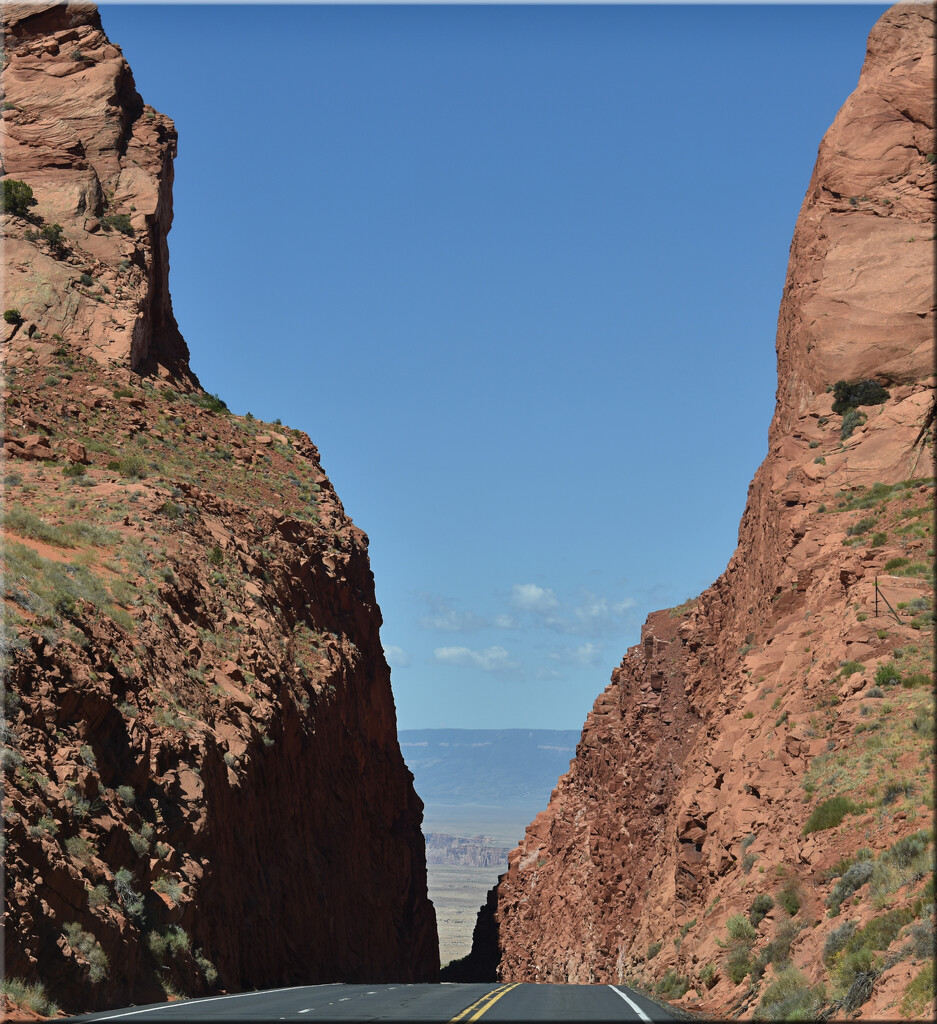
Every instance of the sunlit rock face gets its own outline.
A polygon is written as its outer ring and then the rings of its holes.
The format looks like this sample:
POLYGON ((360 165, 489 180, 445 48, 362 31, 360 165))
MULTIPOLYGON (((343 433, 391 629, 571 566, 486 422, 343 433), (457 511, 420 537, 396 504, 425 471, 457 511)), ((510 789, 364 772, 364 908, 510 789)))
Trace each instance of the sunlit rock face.
MULTIPOLYGON (((822 981, 833 995, 841 981, 824 966, 823 944, 840 919, 827 919, 835 863, 866 846, 876 855, 932 817, 925 801, 934 759, 922 723, 934 714, 932 696, 916 687, 930 676, 933 653, 932 619, 913 615, 931 601, 933 439, 934 221, 934 8, 905 4, 888 10, 872 30, 860 81, 824 138, 794 234, 777 335, 778 391, 767 456, 751 483, 736 551, 723 575, 694 602, 649 616, 640 643, 627 652, 585 722, 576 757, 545 809, 531 824, 480 919, 473 959, 460 970, 469 977, 476 965, 505 981, 640 982, 651 988, 668 976, 681 1000, 716 1016, 752 1015, 763 993, 733 981, 726 921, 733 914, 748 915, 755 894, 771 895, 775 905, 759 925, 749 953, 753 962, 783 927, 794 932, 790 953, 808 988, 822 981), (860 738, 877 707, 869 692, 879 667, 893 662, 913 685, 899 688, 885 732, 895 756, 885 759, 860 738), (851 433, 833 407, 835 383, 873 379, 888 392, 884 403, 856 407, 851 433), (803 831, 817 803, 842 791, 860 808, 841 827, 803 831), (903 772, 915 782, 899 808, 875 780, 903 772)), ((900 962, 879 979, 862 1015, 887 1018, 913 975, 900 962)), ((924 881, 898 889, 893 905, 912 908, 924 881)), ((860 927, 877 912, 865 897, 850 913, 860 927)))

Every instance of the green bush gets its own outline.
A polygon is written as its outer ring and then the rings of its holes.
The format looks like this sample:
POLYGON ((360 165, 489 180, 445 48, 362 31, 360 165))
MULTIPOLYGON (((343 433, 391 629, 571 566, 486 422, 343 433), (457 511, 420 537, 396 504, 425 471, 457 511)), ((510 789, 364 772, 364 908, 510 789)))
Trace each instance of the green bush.
POLYGON ((0 193, 0 211, 5 212, 21 217, 26 217, 30 207, 37 205, 31 186, 22 181, 11 179, 3 179, 2 184, 2 193, 0 193))
POLYGON ((807 835, 815 831, 821 831, 838 826, 847 814, 858 814, 862 813, 863 808, 856 804, 847 797, 839 795, 818 804, 814 809, 803 828, 803 834, 807 835))
POLYGON ((210 551, 208 555, 208 560, 212 565, 219 566, 223 564, 224 560, 224 556, 222 548, 217 544, 215 544, 210 551))
POLYGON ((885 572, 890 572, 907 566, 911 564, 911 559, 906 557, 897 557, 886 562, 883 568, 885 572))
POLYGON ((46 996, 44 986, 40 983, 28 985, 20 979, 4 977, 0 981, 0 990, 16 1002, 37 1014, 50 1017, 55 1016, 59 1013, 59 1007, 46 996))
POLYGON ((848 678, 853 674, 863 671, 864 667, 865 667, 863 663, 855 660, 849 660, 842 664, 838 674, 844 678, 848 678))
POLYGON ((842 440, 849 438, 857 427, 861 426, 867 419, 867 415, 859 410, 850 408, 844 415, 841 427, 840 438, 842 440))
POLYGON ((837 382, 833 387, 834 401, 832 407, 832 413, 839 415, 844 414, 851 408, 859 406, 869 406, 882 404, 888 400, 890 393, 874 380, 870 379, 865 379, 851 383, 842 380, 837 382))
POLYGON ((662 942, 653 942, 648 947, 646 953, 646 960, 650 961, 652 959, 657 955, 662 947, 662 942))
POLYGON ((756 927, 774 905, 774 901, 768 894, 759 894, 754 899, 751 905, 749 913, 749 920, 752 926, 756 927))
POLYGON ((100 223, 105 231, 115 230, 128 236, 134 236, 134 231, 129 214, 114 214, 105 216, 100 219, 100 223))
POLYGON ((878 517, 872 516, 862 518, 854 524, 847 528, 846 532, 848 536, 856 536, 865 533, 875 525, 878 517))
POLYGON ((129 785, 122 785, 117 788, 118 795, 123 803, 128 806, 133 806, 136 799, 136 794, 134 788, 129 785))
POLYGON ((56 250, 64 248, 65 241, 64 234, 64 230, 60 224, 56 224, 44 225, 40 231, 40 237, 47 242, 56 250))
POLYGON ((748 974, 752 966, 749 956, 751 947, 746 944, 737 944, 732 947, 727 957, 725 966, 727 974, 734 984, 740 984, 748 974))
POLYGON ((789 879, 782 887, 776 895, 778 904, 792 917, 798 913, 801 905, 801 894, 799 886, 795 879, 789 879))
POLYGON ((825 941, 823 951, 823 961, 829 966, 836 954, 846 946, 856 929, 856 922, 848 921, 834 929, 830 932, 825 941))
POLYGON ((890 911, 871 921, 863 928, 854 932, 842 948, 840 952, 834 955, 832 973, 838 984, 844 991, 848 991, 858 974, 871 972, 875 961, 874 952, 887 950, 903 926, 911 922, 915 915, 911 908, 903 908, 890 911))
POLYGON ((851 897, 855 892, 871 879, 874 871, 874 864, 867 859, 853 864, 848 868, 836 884, 827 900, 827 905, 834 913, 838 915, 841 904, 851 897))
POLYGON ((89 863, 94 852, 94 847, 90 841, 83 837, 75 836, 67 839, 65 843, 66 852, 72 857, 85 865, 89 863))
MULTIPOLYGON (((901 1011, 906 1018, 920 1017, 935 997, 935 966, 933 960, 929 960, 922 968, 908 986, 901 1003, 901 1011)), ((929 158, 935 154, 928 154, 929 158)), ((928 162, 934 163, 934 159, 928 162)))
POLYGON ((718 972, 716 967, 711 963, 704 965, 700 972, 700 981, 707 990, 714 987, 718 980, 718 972))
POLYGON ((96 909, 104 906, 108 904, 110 896, 109 888, 104 884, 99 884, 88 890, 88 900, 90 909, 96 909))
POLYGON ((17 326, 21 325, 23 322, 23 318, 19 310, 14 308, 10 308, 5 311, 3 315, 5 321, 9 324, 17 326))
POLYGON ((730 936, 733 940, 740 941, 753 942, 757 936, 757 932, 747 917, 741 913, 730 916, 727 922, 727 928, 730 936))
POLYGON ((687 977, 679 974, 674 970, 670 968, 656 984, 655 989, 657 993, 668 999, 676 1000, 681 998, 685 994, 689 987, 689 982, 687 977))
POLYGON ((141 479, 146 477, 147 473, 147 467, 146 460, 140 455, 133 454, 122 457, 117 464, 117 469, 121 476, 132 479, 141 479))
POLYGON ((229 412, 227 405, 217 394, 202 393, 202 394, 191 396, 192 402, 199 407, 214 413, 225 413, 229 412))
POLYGON ((787 966, 777 973, 772 983, 766 990, 753 1015, 754 1020, 773 1020, 790 1021, 813 1020, 817 1019, 818 1012, 826 1001, 826 993, 822 985, 809 987, 806 977, 793 966, 787 966))
POLYGON ((63 930, 69 945, 88 960, 90 971, 90 980, 95 984, 103 980, 107 975, 109 966, 107 957, 94 935, 83 930, 78 922, 69 922, 64 925, 63 930))
POLYGON ((880 664, 875 673, 875 683, 881 686, 888 686, 897 684, 901 679, 901 675, 897 667, 893 662, 880 664))

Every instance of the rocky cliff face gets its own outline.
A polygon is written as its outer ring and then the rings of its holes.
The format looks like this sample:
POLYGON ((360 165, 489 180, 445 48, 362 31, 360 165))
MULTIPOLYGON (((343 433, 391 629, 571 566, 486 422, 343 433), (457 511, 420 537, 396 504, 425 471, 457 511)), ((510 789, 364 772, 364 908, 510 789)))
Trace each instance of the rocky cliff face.
POLYGON ((892 7, 873 28, 859 84, 824 137, 794 235, 777 336, 779 382, 768 456, 752 481, 736 552, 723 575, 693 603, 649 616, 639 645, 628 651, 586 721, 575 760, 520 845, 480 921, 470 971, 488 961, 503 981, 629 981, 719 1016, 832 1012, 876 1017, 926 1016, 932 1011, 933 883, 931 878, 933 789, 933 438, 934 226, 934 7, 892 7))
POLYGON ((349 521, 304 432, 235 416, 197 385, 172 313, 167 281, 174 127, 141 101, 121 52, 104 36, 96 10, 88 4, 5 5, 4 180, 29 185, 37 203, 4 212, 5 506, 3 793, 6 977, 37 986, 70 1012, 156 1000, 172 995, 333 980, 432 980, 438 971, 435 917, 427 896, 421 805, 401 756, 365 534, 349 521))

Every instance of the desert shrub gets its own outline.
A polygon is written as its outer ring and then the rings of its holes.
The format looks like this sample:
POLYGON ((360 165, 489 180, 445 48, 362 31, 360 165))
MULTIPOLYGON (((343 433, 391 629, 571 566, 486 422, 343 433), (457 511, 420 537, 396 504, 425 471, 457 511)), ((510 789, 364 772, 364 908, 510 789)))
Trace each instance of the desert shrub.
POLYGON ((74 921, 65 924, 63 930, 69 945, 87 959, 90 969, 90 980, 94 983, 101 982, 108 974, 108 958, 93 934, 83 931, 79 923, 74 921))
POLYGON ((837 795, 817 805, 814 809, 803 828, 804 835, 838 826, 847 814, 860 814, 863 809, 847 797, 841 795, 837 795))
POLYGON ((847 679, 853 674, 863 671, 864 667, 865 667, 863 663, 855 660, 850 660, 843 663, 841 666, 838 674, 847 679))
POLYGON ((810 987, 805 976, 793 966, 787 966, 777 973, 773 981, 766 990, 752 1017, 757 1020, 814 1020, 826 1000, 826 994, 822 985, 810 987))
POLYGON ((46 997, 44 986, 40 983, 29 985, 17 978, 3 977, 0 981, 0 990, 17 1003, 42 1016, 56 1016, 59 1012, 58 1006, 46 997))
POLYGON ((203 393, 191 396, 191 401, 199 407, 215 413, 226 413, 229 411, 225 402, 216 394, 203 393))
POLYGON ((62 471, 64 476, 73 478, 85 475, 87 471, 86 467, 80 463, 73 463, 66 466, 64 466, 62 471))
POLYGON ((9 324, 17 326, 21 325, 24 321, 22 316, 19 310, 14 308, 9 308, 3 313, 4 320, 9 324))
POLYGON ((859 410, 850 408, 845 414, 842 421, 840 436, 841 440, 845 440, 851 436, 855 429, 867 421, 867 415, 859 410))
POLYGON ((836 382, 833 388, 834 400, 832 407, 832 412, 839 415, 846 413, 850 408, 882 404, 888 400, 889 392, 873 379, 864 379, 856 382, 850 383, 843 380, 836 382))
POLYGON ((132 454, 121 457, 117 463, 116 468, 122 477, 134 479, 141 479, 146 477, 147 473, 147 469, 146 460, 140 455, 132 454))
POLYGON ((903 926, 914 919, 914 911, 908 907, 890 911, 870 921, 865 927, 856 931, 848 940, 838 954, 834 954, 832 974, 842 989, 848 991, 859 974, 867 974, 872 970, 875 962, 874 952, 887 950, 903 926))
POLYGON ((105 231, 115 230, 128 236, 134 236, 134 231, 129 214, 113 214, 105 216, 100 219, 100 223, 105 231))
POLYGON ((3 179, 2 184, 2 192, 0 192, 0 211, 5 212, 21 217, 27 217, 30 207, 37 205, 37 201, 34 197, 33 191, 29 185, 22 181, 13 179, 3 179))
POLYGON ((774 901, 768 894, 758 894, 753 901, 749 913, 749 922, 756 927, 774 905, 774 901))
POLYGON ((188 935, 181 927, 171 924, 164 933, 151 932, 147 938, 148 947, 157 961, 162 964, 169 957, 175 957, 188 952, 190 948, 190 940, 188 935))
POLYGON ((656 992, 666 998, 675 1000, 680 998, 685 994, 689 987, 689 982, 687 977, 679 974, 673 969, 669 969, 657 983, 655 987, 656 992))
POLYGON ((94 850, 94 845, 87 839, 80 836, 69 837, 65 842, 65 847, 68 854, 73 858, 84 864, 89 863, 94 850))
POLYGON ((133 831, 129 831, 129 839, 131 846, 136 854, 141 857, 146 855, 149 851, 149 842, 144 836, 133 831))
POLYGON ((162 874, 151 884, 154 891, 167 895, 175 904, 180 901, 183 892, 181 884, 171 876, 166 874, 162 874))
POLYGON ((848 536, 857 536, 865 533, 875 525, 877 521, 877 516, 870 516, 861 519, 849 527, 846 532, 848 536))
POLYGON ((875 681, 877 685, 884 686, 894 685, 901 681, 901 675, 896 665, 892 662, 880 664, 875 673, 875 681))
POLYGON ((933 916, 927 920, 913 923, 909 929, 908 934, 909 941, 907 951, 918 960, 933 957, 935 949, 935 932, 933 916))
POLYGON ((662 947, 662 942, 653 942, 648 947, 646 953, 646 960, 651 960, 657 955, 662 947))
POLYGON ((744 856, 741 863, 741 869, 744 874, 748 874, 751 870, 757 860, 757 855, 750 852, 747 852, 744 856))
POLYGON ((714 964, 710 963, 704 966, 700 972, 700 982, 707 989, 713 988, 718 980, 718 972, 714 964))
POLYGON ((730 917, 727 922, 727 929, 731 938, 737 941, 753 942, 757 936, 757 932, 747 917, 743 914, 735 914, 730 917))
POLYGON ((906 1017, 916 1017, 922 1015, 935 996, 935 966, 933 960, 925 964, 908 986, 901 1003, 902 1014, 906 1017))
POLYGON ((823 959, 825 964, 829 965, 836 954, 846 946, 856 929, 856 922, 848 921, 832 930, 825 940, 823 950, 823 959))
POLYGON ((873 686, 862 694, 862 698, 884 698, 884 691, 878 686, 873 686))
POLYGON ((99 884, 88 890, 88 902, 90 908, 95 909, 105 906, 109 902, 110 894, 108 887, 104 884, 99 884))
POLYGON ((751 947, 746 944, 737 944, 731 948, 726 959, 725 968, 727 974, 734 984, 740 984, 748 974, 752 966, 749 955, 751 947))
POLYGON ((224 561, 224 556, 222 548, 216 543, 209 552, 208 557, 209 563, 216 566, 222 565, 224 561))
POLYGON ((901 683, 902 687, 906 689, 914 689, 920 687, 926 687, 931 685, 932 681, 930 676, 922 672, 912 673, 902 678, 901 683))
POLYGON ((206 958, 201 950, 197 949, 194 954, 194 958, 206 982, 210 986, 214 986, 218 978, 218 974, 217 970, 211 962, 206 958))
MULTIPOLYGON (((128 806, 133 806, 136 799, 136 794, 134 788, 129 785, 122 785, 117 788, 118 795, 123 803, 128 806)), ((133 709, 135 714, 137 709, 133 709)))
POLYGON ((872 547, 882 547, 887 541, 887 532, 878 531, 873 534, 870 545, 872 547))
POLYGON ((121 868, 115 874, 113 884, 119 900, 131 917, 142 918, 144 908, 143 897, 132 888, 132 873, 127 868, 121 868))
POLYGON ((39 234, 42 239, 50 244, 54 250, 61 250, 64 246, 65 241, 64 236, 64 230, 59 223, 44 225, 41 229, 39 234))
POLYGON ((92 287, 94 284, 94 278, 90 275, 86 273, 82 273, 80 277, 80 282, 83 286, 88 287, 92 287))
POLYGON ((850 866, 836 884, 827 900, 827 904, 835 914, 838 914, 841 904, 850 897, 863 885, 870 880, 874 872, 874 864, 868 860, 863 860, 850 866))
POLYGON ((776 895, 778 904, 792 917, 798 913, 801 905, 801 895, 800 888, 796 880, 792 878, 785 882, 785 883, 776 895))
POLYGON ((889 572, 906 567, 911 564, 911 558, 900 556, 887 561, 883 568, 885 572, 889 572))

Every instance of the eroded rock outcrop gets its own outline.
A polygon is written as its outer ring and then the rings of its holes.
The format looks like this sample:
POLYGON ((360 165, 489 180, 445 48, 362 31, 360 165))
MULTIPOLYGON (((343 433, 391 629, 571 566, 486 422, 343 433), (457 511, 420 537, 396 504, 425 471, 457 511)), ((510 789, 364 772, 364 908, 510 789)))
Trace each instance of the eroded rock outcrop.
POLYGON ((933 887, 926 891, 930 837, 906 841, 919 859, 898 869, 894 842, 930 823, 933 806, 933 437, 934 223, 934 7, 904 4, 888 11, 872 30, 860 82, 824 138, 795 232, 777 334, 779 382, 767 456, 751 484, 737 549, 724 574, 693 603, 649 616, 639 645, 628 651, 586 721, 575 760, 516 851, 481 921, 473 962, 496 962, 501 981, 635 982, 682 999, 716 1015, 751 1015, 782 970, 803 1011, 927 1017, 934 1003, 907 995, 933 947, 933 887), (858 935, 889 908, 889 940, 850 960, 845 949, 850 922, 858 935), (866 859, 862 882, 840 901, 834 893, 851 861, 866 859), (877 395, 877 404, 856 402, 841 384, 870 381, 862 397, 877 395))
POLYGON ((235 415, 198 387, 172 313, 167 281, 174 127, 141 101, 119 49, 106 39, 93 5, 5 5, 4 176, 30 186, 37 204, 3 214, 6 306, 17 312, 5 320, 4 745, 5 976, 45 987, 47 995, 72 1012, 213 991, 339 980, 433 980, 439 971, 435 919, 427 894, 421 805, 399 751, 389 673, 383 654, 366 535, 347 518, 307 434, 235 415))

